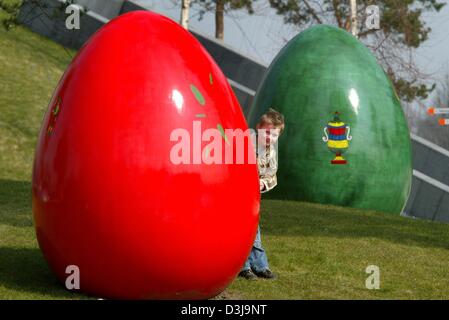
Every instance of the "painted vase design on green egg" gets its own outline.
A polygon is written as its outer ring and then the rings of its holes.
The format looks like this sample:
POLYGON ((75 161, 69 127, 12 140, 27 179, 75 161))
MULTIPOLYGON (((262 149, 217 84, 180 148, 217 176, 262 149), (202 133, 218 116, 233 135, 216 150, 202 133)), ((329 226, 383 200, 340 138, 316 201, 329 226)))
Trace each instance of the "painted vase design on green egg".
POLYGON ((323 141, 326 142, 327 146, 331 152, 335 153, 335 158, 331 162, 331 164, 347 164, 347 160, 343 157, 343 153, 349 148, 349 141, 353 140, 350 134, 350 126, 340 120, 339 113, 336 111, 333 120, 328 123, 324 128, 324 134, 323 141))
POLYGON ((320 25, 309 28, 293 38, 275 58, 266 73, 258 90, 248 117, 249 124, 253 129, 264 112, 271 106, 285 115, 285 130, 279 141, 278 152, 278 185, 268 196, 273 198, 305 201, 368 209, 398 214, 402 211, 410 192, 412 173, 411 146, 408 126, 400 102, 388 77, 367 47, 346 31, 332 26, 320 25), (323 142, 323 128, 337 109, 345 124, 350 124, 350 145, 346 154, 350 158, 345 165, 331 165, 328 144, 323 142))

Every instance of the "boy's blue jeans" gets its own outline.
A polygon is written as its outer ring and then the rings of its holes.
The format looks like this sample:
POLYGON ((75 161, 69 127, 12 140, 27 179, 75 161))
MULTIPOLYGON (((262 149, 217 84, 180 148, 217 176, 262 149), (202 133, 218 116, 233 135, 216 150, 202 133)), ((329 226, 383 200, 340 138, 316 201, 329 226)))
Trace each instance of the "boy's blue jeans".
POLYGON ((258 226, 256 237, 252 248, 250 254, 241 271, 250 270, 257 272, 261 272, 269 269, 268 261, 266 253, 262 246, 260 232, 260 227, 258 226))

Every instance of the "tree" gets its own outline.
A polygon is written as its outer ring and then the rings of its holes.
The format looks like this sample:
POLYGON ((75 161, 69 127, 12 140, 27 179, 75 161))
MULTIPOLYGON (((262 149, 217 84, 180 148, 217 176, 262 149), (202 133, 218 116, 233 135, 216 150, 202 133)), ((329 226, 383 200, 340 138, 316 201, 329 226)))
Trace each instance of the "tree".
POLYGON ((357 1, 355 0, 350 0, 351 18, 351 32, 354 36, 358 37, 358 28, 357 9, 357 1))
MULTIPOLYGON (((435 0, 380 0, 376 1, 368 0, 359 0, 357 8, 358 36, 373 52, 390 77, 401 99, 408 102, 418 99, 424 99, 434 90, 435 84, 426 83, 428 76, 419 70, 413 59, 413 50, 419 47, 427 39, 431 29, 426 26, 423 20, 422 13, 432 11, 438 12, 446 4, 435 0), (377 5, 381 14, 380 21, 380 30, 370 29, 363 23, 367 17, 366 8, 373 4, 377 5)), ((277 14, 284 16, 284 21, 304 29, 314 24, 332 24, 350 31, 351 25, 351 8, 349 0, 269 0, 271 6, 276 10, 277 14)))
POLYGON ((192 0, 193 5, 199 6, 200 10, 200 20, 206 12, 215 11, 215 37, 220 40, 224 39, 224 13, 233 10, 246 9, 249 14, 253 14, 254 12, 252 5, 256 0, 192 0))
POLYGON ((18 15, 22 6, 24 1, 22 0, 0 0, 0 22, 3 28, 7 30, 11 29, 14 25, 18 24, 18 15))
POLYGON ((181 11, 181 15, 180 24, 186 29, 188 29, 189 11, 190 5, 191 0, 182 0, 181 11))

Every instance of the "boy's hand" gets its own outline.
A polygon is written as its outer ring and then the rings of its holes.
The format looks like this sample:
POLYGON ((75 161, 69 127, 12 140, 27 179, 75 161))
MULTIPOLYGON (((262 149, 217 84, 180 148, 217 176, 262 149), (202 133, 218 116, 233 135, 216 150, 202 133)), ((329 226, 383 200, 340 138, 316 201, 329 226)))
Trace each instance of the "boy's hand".
POLYGON ((265 186, 262 181, 258 181, 260 182, 260 191, 263 191, 265 188, 265 186))

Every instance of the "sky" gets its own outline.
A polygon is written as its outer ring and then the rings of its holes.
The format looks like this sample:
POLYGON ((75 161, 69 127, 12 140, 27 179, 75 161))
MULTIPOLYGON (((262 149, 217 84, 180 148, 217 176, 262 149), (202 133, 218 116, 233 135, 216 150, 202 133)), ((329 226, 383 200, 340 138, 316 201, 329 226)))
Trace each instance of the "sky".
MULTIPOLYGON (((231 12, 225 15, 225 21, 224 42, 240 52, 265 65, 269 64, 280 50, 298 31, 295 27, 284 23, 282 16, 277 15, 270 7, 267 0, 260 0, 255 3, 255 15, 248 15, 245 10, 231 12)), ((449 3, 438 13, 430 12, 422 13, 426 25, 432 29, 428 40, 415 50, 414 59, 421 70, 430 77, 430 81, 438 83, 442 81, 449 71, 449 3)), ((135 2, 178 21, 180 16, 180 0, 132 0, 135 2)), ((214 13, 207 13, 201 21, 198 20, 198 10, 192 8, 190 15, 190 27, 194 30, 213 37, 215 30, 215 20, 214 13)))

